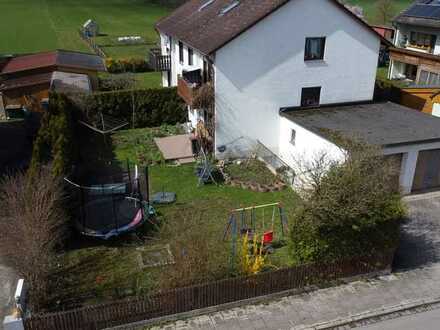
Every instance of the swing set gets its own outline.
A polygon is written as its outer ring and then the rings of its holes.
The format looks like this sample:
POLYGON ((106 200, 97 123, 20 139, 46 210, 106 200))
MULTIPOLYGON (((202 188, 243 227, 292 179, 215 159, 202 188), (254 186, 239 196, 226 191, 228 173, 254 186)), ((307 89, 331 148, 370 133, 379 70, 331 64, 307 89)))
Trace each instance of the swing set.
POLYGON ((232 247, 231 265, 233 266, 235 261, 237 245, 237 241, 239 237, 247 236, 252 242, 254 235, 261 236, 263 247, 268 251, 270 251, 275 238, 275 226, 276 218, 279 223, 281 232, 280 235, 280 240, 283 240, 288 230, 288 221, 281 203, 273 203, 269 204, 255 206, 231 210, 228 222, 223 235, 223 240, 226 241, 229 235, 231 235, 232 247), (270 220, 267 224, 265 217, 268 212, 270 216, 270 220))

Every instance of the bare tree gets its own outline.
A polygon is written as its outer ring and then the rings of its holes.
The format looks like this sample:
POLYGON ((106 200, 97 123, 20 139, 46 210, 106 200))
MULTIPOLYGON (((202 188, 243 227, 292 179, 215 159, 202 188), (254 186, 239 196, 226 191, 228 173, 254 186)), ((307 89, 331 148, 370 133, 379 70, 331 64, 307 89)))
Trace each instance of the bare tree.
POLYGON ((394 4, 392 0, 378 0, 376 4, 379 17, 382 24, 388 24, 392 18, 393 17, 394 9, 394 4))
POLYGON ((62 206, 63 195, 62 186, 57 178, 52 176, 49 168, 41 169, 39 173, 31 178, 23 173, 5 176, 2 180, 0 195, 0 253, 25 280, 30 288, 31 304, 37 309, 44 305, 47 293, 49 277, 53 264, 56 246, 60 243, 63 236, 67 217, 62 206))

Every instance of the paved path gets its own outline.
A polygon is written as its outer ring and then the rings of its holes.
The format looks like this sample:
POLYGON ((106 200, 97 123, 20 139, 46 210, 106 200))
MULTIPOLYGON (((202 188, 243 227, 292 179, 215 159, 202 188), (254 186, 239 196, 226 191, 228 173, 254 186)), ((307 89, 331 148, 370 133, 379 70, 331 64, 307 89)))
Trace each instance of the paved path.
POLYGON ((13 293, 14 288, 16 279, 14 272, 9 268, 3 265, 0 260, 0 329, 2 329, 3 319, 7 310, 10 306, 11 301, 11 297, 13 293))
MULTIPOLYGON (((389 276, 382 277, 372 280, 355 282, 337 287, 320 290, 296 296, 292 296, 269 302, 265 304, 245 306, 164 325, 153 327, 153 329, 211 329, 222 330, 255 329, 284 330, 311 329, 319 324, 328 324, 333 321, 344 320, 357 315, 397 309, 401 306, 415 304, 423 301, 440 299, 440 215, 440 193, 421 196, 410 197, 407 201, 409 209, 409 218, 403 226, 402 243, 397 254, 395 265, 396 272, 389 276)), ((426 318, 428 323, 432 320, 438 320, 437 316, 429 314, 426 318)), ((370 329, 395 329, 378 327, 372 325, 370 329)), ((393 323, 389 320, 391 328, 393 323)), ((416 323, 416 318, 411 320, 416 323)))
POLYGON ((391 320, 388 320, 383 322, 368 326, 362 328, 362 330, 438 330, 440 327, 440 309, 436 309, 429 311, 405 316, 391 320))

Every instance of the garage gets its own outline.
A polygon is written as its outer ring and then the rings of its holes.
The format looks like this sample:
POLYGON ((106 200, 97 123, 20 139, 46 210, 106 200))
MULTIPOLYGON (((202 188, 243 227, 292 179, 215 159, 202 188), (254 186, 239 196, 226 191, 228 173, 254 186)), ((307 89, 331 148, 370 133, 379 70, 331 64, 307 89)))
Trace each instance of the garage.
POLYGON ((420 151, 418 155, 417 164, 412 188, 413 192, 432 189, 440 188, 440 149, 435 149, 429 150, 420 151))

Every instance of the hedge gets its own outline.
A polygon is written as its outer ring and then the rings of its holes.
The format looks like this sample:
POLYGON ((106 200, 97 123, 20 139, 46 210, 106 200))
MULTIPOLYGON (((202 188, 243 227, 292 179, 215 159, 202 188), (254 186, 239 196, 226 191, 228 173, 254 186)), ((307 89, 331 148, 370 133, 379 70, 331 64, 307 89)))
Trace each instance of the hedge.
POLYGON ((177 123, 182 123, 186 121, 186 116, 185 105, 181 99, 177 94, 177 88, 161 88, 157 89, 127 90, 95 93, 87 97, 87 115, 92 118, 97 114, 101 112, 105 115, 109 115, 117 119, 128 121, 131 128, 133 120, 133 103, 135 109, 134 124, 134 128, 157 127, 163 124, 168 124, 173 125, 177 123))
POLYGON ((119 59, 107 58, 105 62, 106 62, 107 71, 110 73, 116 73, 135 72, 133 73, 140 72, 148 72, 152 71, 150 67, 148 62, 144 59, 140 58, 135 58, 119 59))

